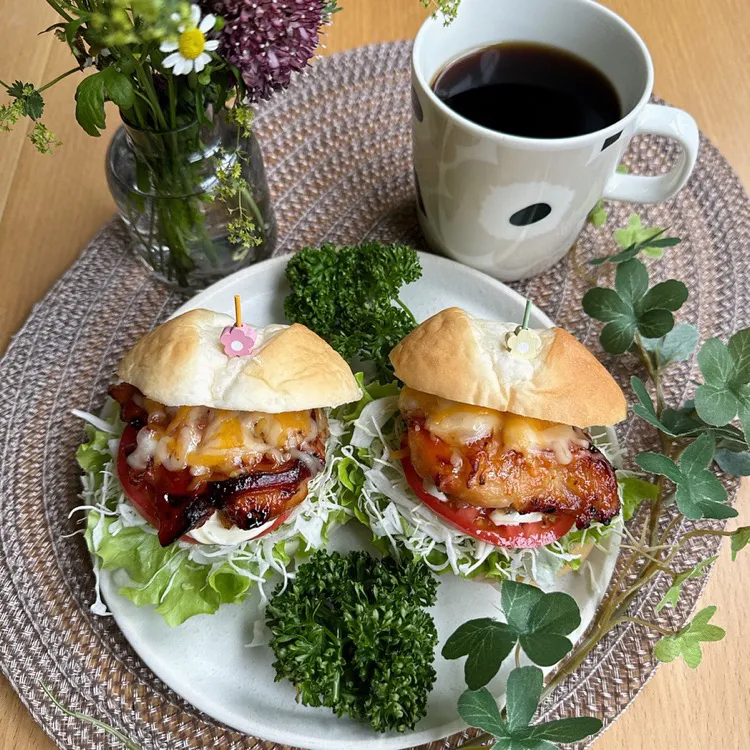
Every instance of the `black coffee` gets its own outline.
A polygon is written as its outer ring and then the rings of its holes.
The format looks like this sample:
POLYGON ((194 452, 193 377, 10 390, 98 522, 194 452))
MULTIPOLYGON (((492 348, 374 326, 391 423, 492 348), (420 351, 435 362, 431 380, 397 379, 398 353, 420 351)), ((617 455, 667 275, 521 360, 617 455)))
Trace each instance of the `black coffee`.
POLYGON ((555 47, 532 43, 510 42, 480 49, 448 64, 438 75, 432 85, 436 95, 457 113, 479 125, 503 133, 533 138, 563 138, 586 134, 605 128, 621 118, 621 108, 619 98, 611 82, 594 66, 576 55, 555 47))

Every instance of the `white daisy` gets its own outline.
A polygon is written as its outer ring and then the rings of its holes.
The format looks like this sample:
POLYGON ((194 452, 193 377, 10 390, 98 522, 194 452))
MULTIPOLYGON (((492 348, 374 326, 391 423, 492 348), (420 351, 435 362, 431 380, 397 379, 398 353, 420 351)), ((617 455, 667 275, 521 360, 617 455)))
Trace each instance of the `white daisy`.
POLYGON ((174 75, 180 75, 202 71, 211 59, 208 52, 217 50, 219 44, 219 40, 206 40, 205 34, 209 33, 214 27, 216 23, 216 16, 208 13, 202 20, 199 5, 191 4, 191 22, 180 27, 177 41, 163 42, 160 46, 160 50, 165 53, 169 53, 162 63, 163 67, 167 69, 171 68, 174 75))

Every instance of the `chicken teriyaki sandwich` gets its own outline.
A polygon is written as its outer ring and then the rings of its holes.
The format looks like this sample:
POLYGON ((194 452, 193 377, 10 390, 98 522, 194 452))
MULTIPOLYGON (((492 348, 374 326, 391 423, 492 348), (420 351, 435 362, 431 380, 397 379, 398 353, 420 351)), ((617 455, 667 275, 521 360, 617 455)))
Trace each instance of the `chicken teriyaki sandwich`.
POLYGON ((92 419, 91 441, 79 450, 79 460, 86 471, 84 496, 89 506, 87 542, 104 568, 123 568, 132 581, 122 591, 139 603, 154 603, 168 621, 178 622, 197 612, 214 611, 222 601, 236 601, 271 571, 284 572, 293 552, 322 546, 330 526, 350 516, 332 490, 332 462, 341 432, 330 409, 360 399, 361 389, 346 363, 329 345, 303 325, 233 326, 229 316, 206 310, 192 310, 161 325, 138 342, 117 367, 119 382, 109 390, 115 403, 103 417, 92 419))
POLYGON ((566 566, 576 568, 621 511, 617 478, 611 462, 593 440, 588 428, 612 425, 626 418, 626 400, 613 378, 584 346, 562 328, 533 331, 514 324, 480 320, 455 307, 435 315, 410 333, 390 354, 395 373, 403 385, 399 394, 368 403, 356 422, 353 441, 361 453, 350 456, 362 464, 364 477, 360 507, 378 539, 405 545, 440 570, 450 569, 463 575, 543 577, 566 566))

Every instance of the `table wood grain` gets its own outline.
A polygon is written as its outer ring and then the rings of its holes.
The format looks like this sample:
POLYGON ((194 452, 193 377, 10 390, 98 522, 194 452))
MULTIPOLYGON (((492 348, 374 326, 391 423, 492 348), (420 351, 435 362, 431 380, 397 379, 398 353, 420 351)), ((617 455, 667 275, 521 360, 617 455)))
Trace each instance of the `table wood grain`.
MULTIPOLYGON (((25 139, 24 126, 10 134, 0 133, 0 352, 31 309, 70 264, 84 245, 114 213, 104 176, 104 153, 116 121, 112 115, 107 133, 95 140, 78 129, 73 116, 73 77, 49 92, 44 120, 65 144, 54 156, 39 156, 25 139)), ((714 620, 728 630, 726 640, 706 646, 703 664, 693 672, 680 663, 663 666, 625 715, 595 744, 596 750, 744 750, 750 746, 750 640, 745 637, 744 608, 750 586, 750 553, 731 563, 728 550, 724 548, 702 602, 720 607, 714 620)), ((637 28, 654 54, 657 94, 690 111, 708 136, 718 145, 747 185, 750 180, 750 75, 750 3, 744 0, 610 0, 606 3, 637 28)), ((37 32, 58 19, 42 0, 0 0, 0 78, 47 81, 69 67, 68 52, 51 35, 37 36, 37 32)), ((375 42, 413 37, 425 15, 416 0, 344 0, 345 10, 338 14, 325 42, 325 54, 375 42)), ((52 743, 29 715, 9 684, 0 676, 0 750, 52 748, 52 743)), ((743 488, 740 511, 750 512, 747 486, 743 488)))

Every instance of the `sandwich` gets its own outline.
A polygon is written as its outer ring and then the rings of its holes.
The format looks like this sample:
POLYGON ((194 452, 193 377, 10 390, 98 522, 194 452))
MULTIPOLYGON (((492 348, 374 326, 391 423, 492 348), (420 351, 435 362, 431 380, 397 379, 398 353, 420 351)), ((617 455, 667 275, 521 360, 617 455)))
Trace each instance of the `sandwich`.
MULTIPOLYGON (((110 407, 109 422, 93 421, 111 433, 99 443, 112 461, 103 471, 109 481, 94 499, 87 539, 105 567, 124 558, 116 542, 124 526, 150 536, 145 542, 161 560, 181 555, 193 570, 197 564, 206 564, 207 588, 212 588, 209 576, 226 562, 221 585, 233 590, 248 588, 226 580, 232 573, 259 581, 271 570, 282 572, 294 549, 322 546, 332 516, 340 521, 347 513, 326 490, 328 453, 336 449, 329 422, 330 409, 360 399, 361 391, 347 364, 327 343, 303 325, 233 326, 231 317, 199 308, 168 321, 145 336, 125 355, 117 370, 118 382, 109 390, 119 415, 110 407)), ((130 559, 126 570, 133 580, 135 562, 130 559)))
POLYGON ((621 511, 615 468, 592 437, 591 428, 613 425, 626 418, 625 396, 609 373, 581 343, 561 328, 534 331, 512 324, 477 319, 457 307, 442 311, 416 328, 391 352, 390 359, 403 388, 386 403, 368 405, 355 426, 353 442, 369 452, 360 509, 379 538, 401 543, 433 564, 436 570, 451 568, 458 574, 504 577, 515 574, 539 578, 538 565, 544 561, 548 568, 576 567, 621 511))

